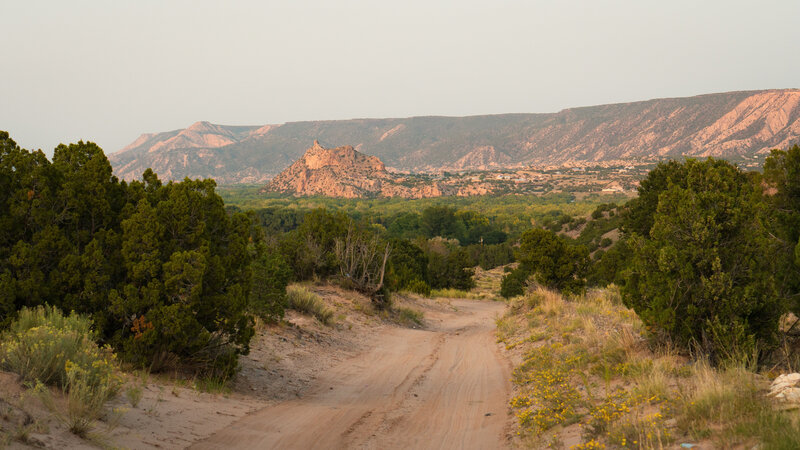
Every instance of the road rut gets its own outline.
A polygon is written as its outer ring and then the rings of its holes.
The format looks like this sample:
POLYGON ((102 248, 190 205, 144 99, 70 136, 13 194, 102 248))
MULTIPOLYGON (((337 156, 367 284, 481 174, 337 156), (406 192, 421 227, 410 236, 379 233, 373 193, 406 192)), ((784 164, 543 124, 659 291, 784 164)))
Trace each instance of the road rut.
POLYGON ((300 398, 276 404, 250 414, 190 448, 196 449, 251 448, 311 449, 316 448, 359 448, 376 449, 401 448, 502 448, 507 446, 509 430, 507 401, 510 390, 510 364, 503 356, 494 336, 494 319, 505 309, 502 303, 465 300, 451 300, 457 311, 426 313, 426 319, 434 325, 425 330, 390 328, 377 335, 375 345, 369 350, 341 363, 318 376, 314 386, 300 398))

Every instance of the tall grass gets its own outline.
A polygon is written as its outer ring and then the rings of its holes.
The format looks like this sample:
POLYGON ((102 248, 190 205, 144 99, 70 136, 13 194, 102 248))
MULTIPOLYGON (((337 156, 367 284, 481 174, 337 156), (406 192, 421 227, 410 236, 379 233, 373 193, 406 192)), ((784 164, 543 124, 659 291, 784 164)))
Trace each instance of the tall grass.
POLYGON ((287 298, 289 307, 300 312, 314 316, 322 323, 326 325, 330 325, 335 312, 327 307, 319 296, 304 286, 292 285, 287 287, 287 298))
POLYGON ((753 371, 752 357, 741 357, 738 363, 716 368, 702 360, 693 362, 670 346, 654 347, 648 346, 645 328, 635 313, 622 305, 615 289, 590 291, 586 295, 567 298, 543 289, 533 289, 526 296, 512 299, 508 313, 497 321, 498 339, 506 343, 506 348, 520 351, 524 361, 514 372, 515 395, 510 402, 519 423, 519 434, 537 447, 543 446, 549 435, 556 441, 575 433, 569 424, 579 422, 584 443, 572 448, 600 448, 605 445, 617 448, 668 448, 679 442, 711 441, 716 448, 800 449, 800 414, 778 410, 764 394, 765 376, 753 371))
POLYGON ((481 294, 473 292, 458 289, 450 288, 444 289, 432 289, 430 292, 430 298, 436 298, 438 297, 443 298, 452 298, 475 299, 484 299, 488 297, 484 294, 481 294))
POLYGON ((800 448, 800 424, 797 415, 775 409, 759 388, 758 375, 742 367, 732 366, 721 370, 712 367, 705 361, 696 362, 692 375, 689 379, 689 391, 680 401, 679 425, 689 431, 692 436, 701 439, 713 434, 723 447, 731 447, 749 438, 756 438, 768 449, 790 449, 800 448))

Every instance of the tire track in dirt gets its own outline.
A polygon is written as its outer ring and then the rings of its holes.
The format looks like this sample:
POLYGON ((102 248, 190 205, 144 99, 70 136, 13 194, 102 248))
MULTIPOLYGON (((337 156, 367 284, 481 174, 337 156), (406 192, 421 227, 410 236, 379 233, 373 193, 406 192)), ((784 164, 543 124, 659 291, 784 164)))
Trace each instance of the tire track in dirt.
POLYGON ((195 449, 239 448, 375 448, 499 448, 507 446, 509 418, 507 405, 510 389, 510 364, 503 356, 494 336, 494 318, 502 312, 505 305, 501 303, 461 300, 452 300, 457 312, 428 312, 426 319, 432 326, 427 330, 390 328, 380 333, 374 347, 319 374, 315 384, 302 398, 286 401, 254 412, 191 447, 195 449))

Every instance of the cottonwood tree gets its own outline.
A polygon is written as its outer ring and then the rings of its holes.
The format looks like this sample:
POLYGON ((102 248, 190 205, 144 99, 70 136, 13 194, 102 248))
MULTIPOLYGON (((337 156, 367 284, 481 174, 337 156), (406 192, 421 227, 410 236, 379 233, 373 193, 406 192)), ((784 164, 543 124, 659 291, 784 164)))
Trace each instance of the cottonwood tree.
POLYGON ((335 240, 335 254, 339 264, 340 276, 355 289, 368 295, 376 306, 384 309, 388 304, 384 282, 387 262, 389 258, 391 249, 389 243, 384 243, 376 233, 372 233, 368 230, 360 229, 351 221, 344 237, 335 240))

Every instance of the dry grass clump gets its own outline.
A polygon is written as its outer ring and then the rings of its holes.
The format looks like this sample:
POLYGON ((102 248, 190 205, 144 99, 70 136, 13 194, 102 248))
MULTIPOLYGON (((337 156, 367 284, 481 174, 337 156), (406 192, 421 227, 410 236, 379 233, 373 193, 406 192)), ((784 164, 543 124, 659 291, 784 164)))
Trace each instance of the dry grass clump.
POLYGON ((399 306, 399 307, 392 308, 392 314, 396 322, 404 326, 417 327, 423 326, 424 312, 408 307, 399 306))
POLYGON ((578 297, 564 297, 557 293, 538 288, 526 296, 511 299, 508 313, 497 321, 497 338, 522 359, 513 374, 514 394, 510 404, 517 418, 522 444, 533 447, 596 448, 614 447, 629 448, 667 448, 677 443, 702 443, 724 448, 760 444, 762 448, 800 448, 800 418, 777 410, 764 395, 766 378, 741 366, 714 368, 703 361, 692 362, 669 347, 652 349, 648 343, 643 325, 636 315, 621 304, 618 292, 612 287, 605 290, 595 290, 578 297))
POLYGON ((286 294, 289 308, 293 309, 302 313, 309 314, 316 318, 322 323, 326 325, 331 324, 334 315, 334 311, 326 306, 323 299, 306 287, 299 285, 291 285, 287 287, 286 294))
POLYGON ((687 389, 677 402, 679 426, 695 439, 711 438, 722 447, 732 447, 737 445, 762 443, 763 448, 800 448, 800 417, 795 413, 788 413, 776 410, 764 393, 763 384, 763 377, 741 366, 733 366, 721 369, 713 368, 703 360, 694 365, 692 374, 684 385, 687 389))
POLYGON ((432 289, 430 292, 430 298, 452 298, 475 299, 486 299, 489 297, 485 294, 452 288, 448 288, 444 289, 432 289))

